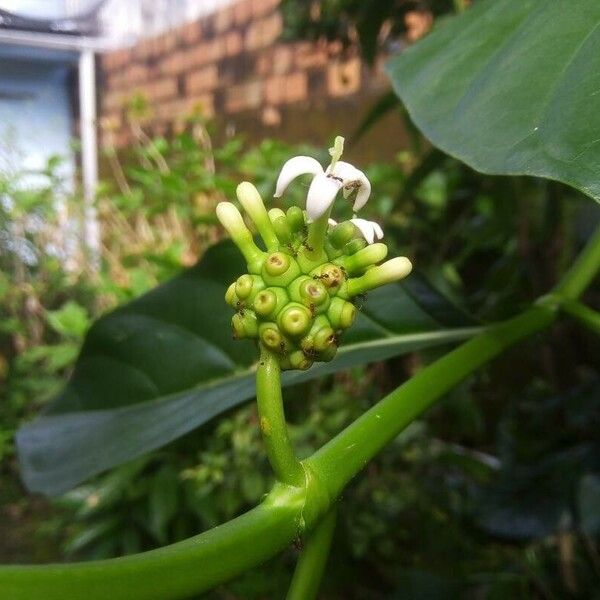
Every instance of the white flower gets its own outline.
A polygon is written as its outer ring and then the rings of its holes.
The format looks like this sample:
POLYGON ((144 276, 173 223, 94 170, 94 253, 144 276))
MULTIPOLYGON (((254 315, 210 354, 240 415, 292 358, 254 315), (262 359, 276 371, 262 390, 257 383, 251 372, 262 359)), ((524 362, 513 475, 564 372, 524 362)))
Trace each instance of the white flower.
POLYGON ((306 209, 309 217, 313 221, 325 214, 333 202, 338 192, 342 189, 344 197, 348 198, 356 189, 356 196, 352 210, 357 211, 365 205, 370 195, 371 186, 365 174, 350 164, 339 160, 325 170, 314 158, 306 156, 297 156, 287 161, 283 166, 278 178, 274 197, 281 197, 291 181, 301 175, 310 173, 314 176, 307 195, 306 209))
POLYGON ((380 240, 384 237, 384 233, 381 227, 378 223, 355 217, 350 220, 359 230, 368 244, 372 244, 376 239, 380 240))

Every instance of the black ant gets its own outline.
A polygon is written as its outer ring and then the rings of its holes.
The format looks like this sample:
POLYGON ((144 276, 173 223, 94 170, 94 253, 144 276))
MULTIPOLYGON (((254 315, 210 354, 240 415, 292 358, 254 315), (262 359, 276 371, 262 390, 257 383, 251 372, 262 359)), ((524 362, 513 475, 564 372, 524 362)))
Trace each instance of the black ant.
POLYGON ((236 311, 239 315, 243 317, 245 314, 245 304, 241 301, 238 300, 236 304, 236 311))
POLYGON ((313 279, 316 280, 329 279, 329 274, 327 273, 323 273, 325 274, 317 275, 318 274, 313 275, 313 279))
POLYGON ((287 243, 286 246, 292 255, 293 257, 297 257, 298 253, 297 251, 292 244, 293 243, 287 243))
POLYGON ((317 357, 317 352, 314 347, 310 347, 302 350, 303 353, 306 358, 313 360, 317 357))
POLYGON ((309 308, 310 311, 312 316, 314 317, 316 312, 316 307, 314 303, 310 303, 309 308))
POLYGON ((341 271, 345 280, 348 280, 349 276, 348 277, 348 273, 344 266, 339 266, 339 268, 341 271))
POLYGON ((310 252, 311 252, 315 249, 313 247, 309 245, 306 241, 303 241, 302 244, 303 247, 310 252))
POLYGON ((284 357, 288 355, 287 354, 286 345, 284 341, 281 341, 279 345, 280 352, 284 357))

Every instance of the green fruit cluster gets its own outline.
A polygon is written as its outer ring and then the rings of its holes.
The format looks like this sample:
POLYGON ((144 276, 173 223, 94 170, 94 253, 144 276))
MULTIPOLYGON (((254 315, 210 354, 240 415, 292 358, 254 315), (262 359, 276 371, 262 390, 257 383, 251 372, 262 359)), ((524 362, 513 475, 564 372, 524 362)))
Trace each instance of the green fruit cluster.
POLYGON ((279 209, 269 210, 269 218, 279 242, 279 249, 264 254, 261 264, 253 265, 252 273, 244 274, 229 286, 224 299, 236 312, 231 320, 235 338, 254 338, 267 349, 279 355, 282 369, 307 369, 316 361, 331 361, 336 354, 341 334, 354 322, 357 310, 350 298, 346 266, 349 259, 355 268, 359 262, 351 261, 366 245, 353 223, 345 222, 330 228, 321 255, 315 258, 307 242, 306 214, 299 207, 292 207, 285 213, 279 209))

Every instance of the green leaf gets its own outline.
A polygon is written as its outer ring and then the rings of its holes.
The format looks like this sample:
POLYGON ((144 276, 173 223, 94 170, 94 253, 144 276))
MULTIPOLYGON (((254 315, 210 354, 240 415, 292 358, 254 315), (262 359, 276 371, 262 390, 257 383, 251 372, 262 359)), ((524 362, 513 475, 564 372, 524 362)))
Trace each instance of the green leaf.
POLYGON ((178 507, 178 490, 179 480, 177 471, 171 465, 165 465, 155 475, 152 482, 149 499, 149 528, 154 535, 162 544, 167 543, 167 538, 168 526, 171 520, 175 517, 178 507))
MULTIPOLYGON (((257 353, 251 341, 233 341, 230 331, 231 310, 225 305, 224 294, 229 283, 244 271, 238 250, 229 242, 211 248, 200 263, 177 277, 99 320, 89 330, 72 377, 64 391, 37 420, 22 427, 16 435, 23 478, 30 490, 52 494, 62 493, 89 477, 166 444, 254 395, 254 372, 257 353)), ((406 352, 465 339, 479 330, 471 320, 444 299, 416 274, 412 274, 403 285, 390 285, 371 293, 356 322, 346 336, 335 360, 303 372, 287 372, 284 378, 285 385, 315 378, 356 365, 382 360, 406 352)))
POLYGON ((86 309, 75 302, 69 301, 62 306, 59 310, 51 311, 46 311, 46 319, 49 325, 58 333, 67 336, 71 336, 79 338, 83 336, 89 326, 89 319, 86 309))
POLYGON ((396 92, 406 105, 415 123, 435 145, 480 171, 492 174, 534 175, 564 182, 588 194, 596 200, 600 199, 600 140, 597 133, 600 128, 600 113, 597 100, 600 90, 600 3, 596 0, 579 0, 575 6, 568 0, 520 0, 483 0, 459 16, 449 19, 430 35, 389 62, 387 69, 396 92))

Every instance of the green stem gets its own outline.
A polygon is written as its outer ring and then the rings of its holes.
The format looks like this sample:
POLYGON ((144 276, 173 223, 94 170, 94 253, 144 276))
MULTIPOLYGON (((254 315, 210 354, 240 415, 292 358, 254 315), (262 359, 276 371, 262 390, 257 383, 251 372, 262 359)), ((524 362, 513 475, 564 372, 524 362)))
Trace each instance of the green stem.
POLYGON ((583 250, 570 268, 556 287, 554 293, 565 300, 570 300, 579 298, 583 292, 595 277, 600 267, 600 224, 593 233, 583 250))
POLYGON ((324 571, 331 545, 336 519, 336 509, 332 508, 314 528, 309 535, 298 561, 287 596, 285 600, 312 600, 316 598, 324 571))
POLYGON ((444 394, 477 369, 517 342, 549 326, 556 319, 556 311, 547 306, 536 306, 509 320, 492 326, 422 370, 378 403, 309 458, 306 462, 308 466, 318 473, 331 497, 337 497, 346 485, 367 463, 374 456, 416 418, 444 394))
POLYGON ((600 335, 600 314, 592 309, 577 301, 572 300, 561 303, 561 307, 565 313, 572 317, 582 325, 596 334, 600 335))
POLYGON ((268 457, 276 476, 279 481, 288 485, 301 486, 305 485, 305 476, 303 467, 297 458, 288 435, 284 412, 281 388, 281 374, 279 360, 277 356, 263 348, 261 354, 256 376, 257 402, 260 422, 260 426, 268 457))
POLYGON ((306 253, 309 259, 319 262, 322 260, 323 249, 328 227, 328 222, 331 211, 331 207, 320 217, 308 225, 308 232, 307 243, 310 249, 306 253))

